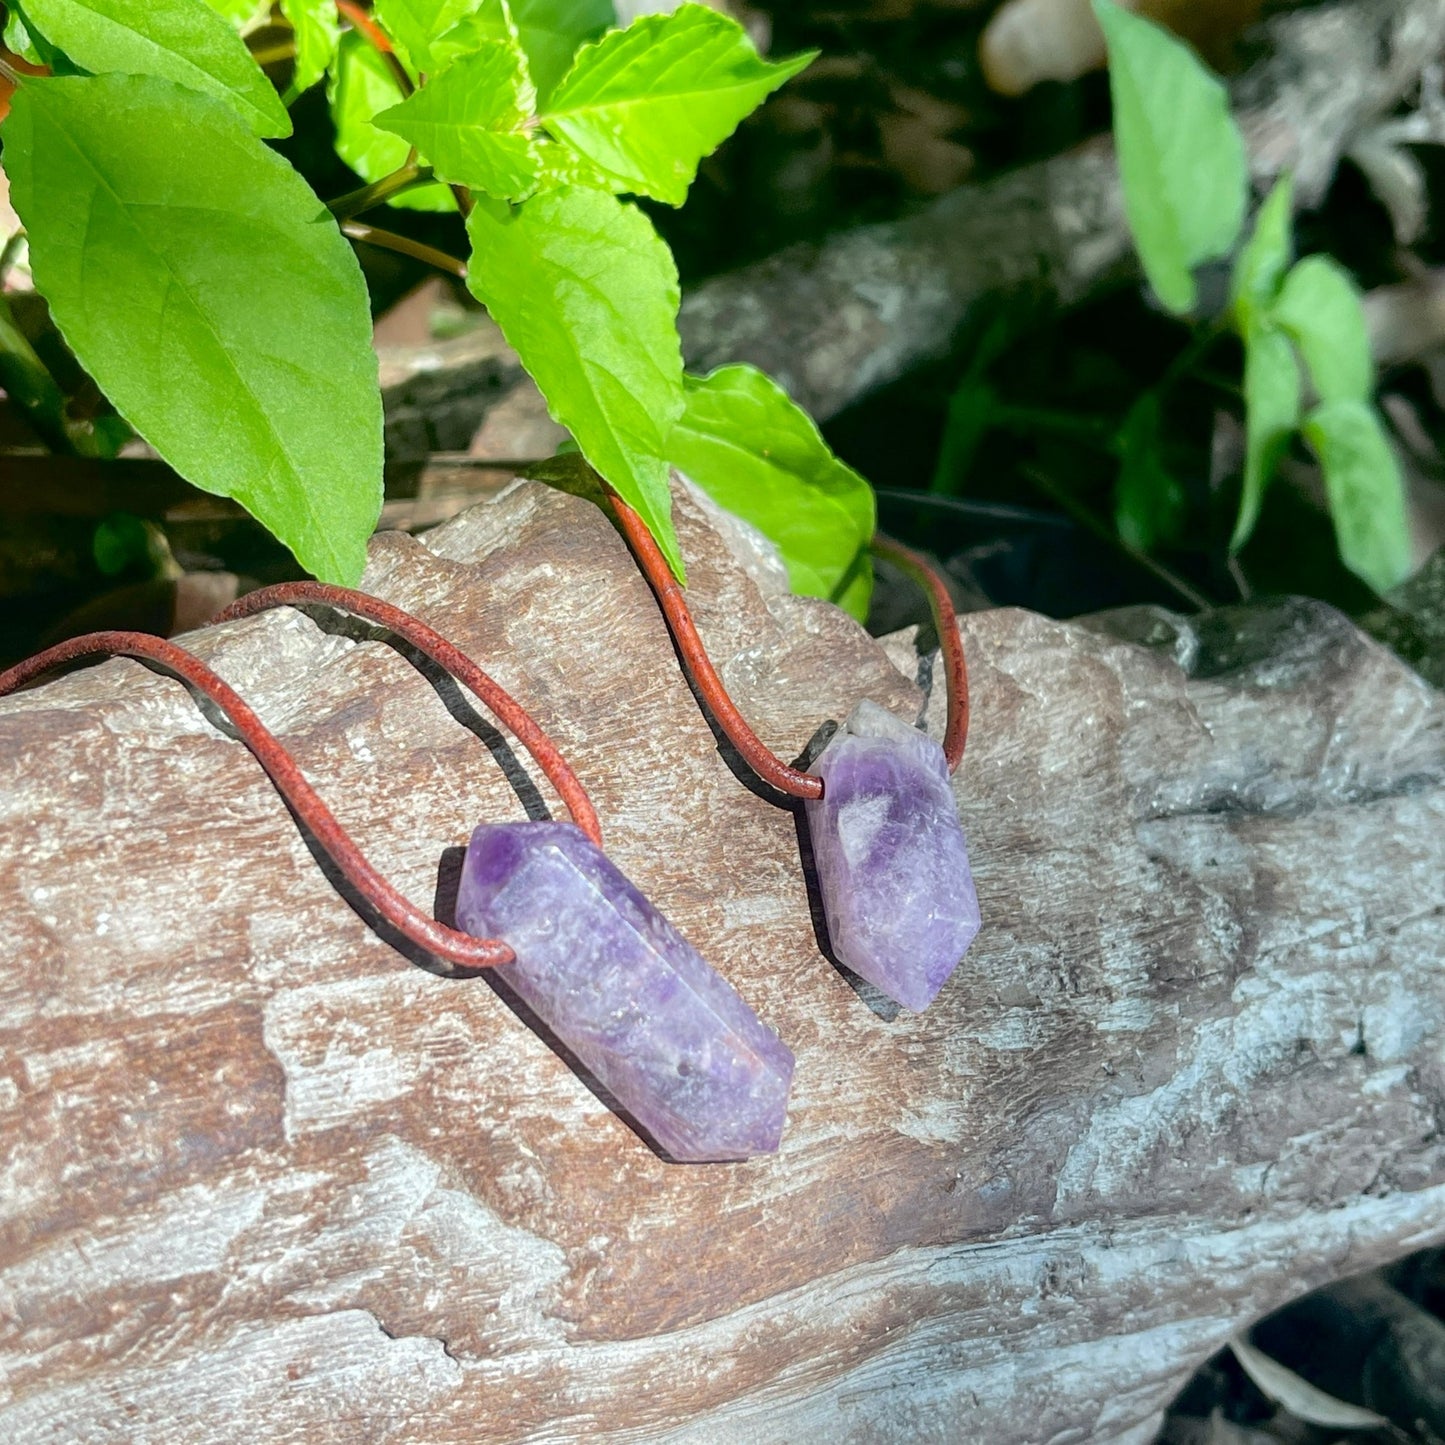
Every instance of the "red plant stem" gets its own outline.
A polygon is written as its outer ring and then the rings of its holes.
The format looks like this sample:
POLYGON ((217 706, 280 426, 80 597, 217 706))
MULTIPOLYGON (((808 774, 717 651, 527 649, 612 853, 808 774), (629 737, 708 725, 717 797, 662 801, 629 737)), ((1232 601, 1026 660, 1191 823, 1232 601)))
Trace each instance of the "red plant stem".
MULTIPOLYGON (((656 596, 678 648, 698 690, 718 724, 740 754, 759 777, 788 796, 814 800, 823 796, 822 779, 789 766, 761 742, 732 700, 708 656, 692 618, 683 593, 657 543, 639 514, 609 487, 605 487, 623 534, 656 596)), ((944 583, 921 557, 880 534, 874 537, 873 548, 906 571, 926 587, 944 655, 948 708, 943 748, 951 772, 956 769, 964 751, 969 715, 967 671, 953 607, 944 583)))
POLYGON ((951 597, 943 580, 921 555, 881 533, 875 533, 871 549, 904 571, 923 587, 927 594, 945 665, 947 707, 943 749, 950 773, 956 771, 964 753, 970 718, 970 701, 966 659, 951 597))
POLYGON ((358 31, 378 53, 387 65, 405 98, 413 93, 414 87, 410 77, 395 52, 388 38, 366 10, 352 0, 335 0, 337 12, 358 31))
POLYGON ((574 822, 599 848, 603 847, 599 819, 590 798, 568 762, 542 728, 508 692, 456 646, 412 614, 365 593, 335 585, 303 581, 277 584, 246 594, 218 613, 212 622, 220 623, 252 615, 276 606, 318 604, 355 614, 382 626, 414 647, 459 681, 517 738, 549 779, 574 822))

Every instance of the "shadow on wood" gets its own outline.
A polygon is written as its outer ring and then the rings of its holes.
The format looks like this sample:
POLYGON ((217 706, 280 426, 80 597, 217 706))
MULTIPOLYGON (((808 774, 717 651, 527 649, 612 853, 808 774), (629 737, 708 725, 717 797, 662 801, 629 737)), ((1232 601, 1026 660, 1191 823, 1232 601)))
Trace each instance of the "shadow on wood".
MULTIPOLYGON (((1441 1024, 1445 1011, 1445 703, 1328 609, 1300 602, 1185 621, 1146 611, 1066 625, 1008 610, 966 617, 976 722, 955 790, 970 838, 985 931, 929 1012, 878 1018, 819 952, 792 816, 738 785, 679 671, 653 599, 602 515, 577 499, 522 483, 425 538, 378 537, 365 585, 444 630, 519 697, 566 750, 600 806, 610 852, 798 1054, 790 1121, 777 1158, 687 1168, 662 1163, 482 981, 438 979, 401 959, 333 891, 249 753, 210 726, 179 684, 122 661, 0 703, 0 1182, 0 1419, 13 1439, 467 1441, 529 1439, 1147 1441, 1173 1391, 1235 1328, 1313 1286, 1445 1237, 1441 1024)), ((522 818, 523 802, 487 748, 393 647, 284 610, 189 638, 293 747, 309 775, 381 867, 419 902, 433 899, 444 858, 481 818, 522 818)), ((835 608, 786 595, 777 570, 680 494, 677 515, 699 623, 734 695, 772 748, 791 757, 864 694, 909 717, 923 702, 907 637, 877 644, 835 608)))

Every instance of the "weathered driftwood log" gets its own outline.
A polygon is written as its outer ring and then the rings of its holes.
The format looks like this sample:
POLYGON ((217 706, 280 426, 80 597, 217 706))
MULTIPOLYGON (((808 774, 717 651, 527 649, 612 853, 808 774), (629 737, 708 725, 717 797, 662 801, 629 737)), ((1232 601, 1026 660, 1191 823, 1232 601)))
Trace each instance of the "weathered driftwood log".
MULTIPOLYGON (((526 483, 419 541, 378 537, 366 582, 448 630, 538 713, 595 791, 612 854, 796 1050, 798 1069, 782 1152, 743 1164, 681 1167, 659 1160, 485 982, 440 979, 396 953, 337 895, 247 751, 213 726, 176 682, 120 661, 0 703, 0 1390, 0 1426, 15 1441, 659 1439, 1145 1441, 1179 1383, 1237 1327, 1314 1285, 1445 1237, 1445 970, 1445 707, 1439 695, 1326 608, 1296 604, 1185 623, 1151 611, 1069 626, 1011 610, 967 617, 976 722, 956 791, 973 847, 985 931, 926 1014, 876 1014, 819 951, 793 816, 737 782, 681 676, 652 598, 602 515, 582 501, 526 483)), ((489 728, 372 633, 287 611, 195 634, 190 641, 255 703, 389 876, 444 910, 459 846, 479 819, 517 817, 545 802, 489 728)), ((785 596, 764 557, 743 568, 694 502, 679 499, 679 525, 701 624, 741 704, 769 742, 791 756, 865 694, 908 716, 921 702, 908 646, 880 647, 829 605, 785 596)))
MULTIPOLYGON (((836 234, 817 246, 795 246, 761 263, 706 281, 684 297, 681 324, 686 360, 695 371, 734 361, 749 361, 773 374, 819 419, 832 416, 873 389, 944 353, 981 301, 1025 290, 1045 305, 1072 306, 1135 273, 1112 145, 1105 138, 983 184, 964 185, 911 217, 836 234)), ((1262 57, 1232 83, 1233 102, 1249 141, 1252 171, 1261 186, 1291 170, 1300 205, 1318 204, 1345 151, 1406 95, 1445 43, 1445 0, 1333 0, 1275 16, 1259 30, 1262 57)), ((509 350, 492 333, 383 356, 388 408, 388 454, 395 462, 420 464, 428 451, 463 448, 483 417, 505 402, 530 417, 537 408, 512 399, 535 391, 509 350)))

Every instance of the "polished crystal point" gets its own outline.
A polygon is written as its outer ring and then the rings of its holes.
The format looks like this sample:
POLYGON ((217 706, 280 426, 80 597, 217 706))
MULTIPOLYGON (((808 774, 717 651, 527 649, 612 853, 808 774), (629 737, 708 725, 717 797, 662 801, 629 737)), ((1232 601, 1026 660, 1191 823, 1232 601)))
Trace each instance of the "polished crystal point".
POLYGON ((472 935, 502 939, 517 957, 497 972, 612 1094, 665 1153, 680 1161, 731 1160, 778 1149, 794 1062, 792 1054, 727 983, 579 829, 569 823, 531 822, 480 826, 466 850, 456 909, 458 924, 472 935))
POLYGON ((811 768, 824 782, 824 798, 806 803, 807 819, 830 940, 838 960, 906 1008, 917 1011, 928 1006, 979 931, 980 916, 964 838, 952 794, 946 760, 939 743, 867 699, 860 703, 811 768))

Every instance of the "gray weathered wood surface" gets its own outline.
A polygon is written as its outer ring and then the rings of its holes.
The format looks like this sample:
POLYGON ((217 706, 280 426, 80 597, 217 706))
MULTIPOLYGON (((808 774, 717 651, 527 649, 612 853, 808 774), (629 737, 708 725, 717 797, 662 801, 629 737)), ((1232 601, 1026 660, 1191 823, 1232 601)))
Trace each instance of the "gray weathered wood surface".
MULTIPOLYGON (((1445 1237, 1445 705, 1431 690, 1333 613, 1300 603, 1184 624, 1148 611, 1068 626, 1010 610, 966 617, 976 721, 956 790, 974 854, 985 931, 930 1012, 885 1019, 872 1012, 818 950, 792 815, 737 784, 683 681, 651 597, 604 518, 582 501, 525 483, 424 539, 378 538, 367 583, 448 631, 533 707, 595 791, 613 855, 796 1050, 799 1068, 781 1154, 739 1165, 674 1167, 652 1154, 484 982, 440 979, 398 956, 337 896, 249 753, 210 723, 178 683, 121 660, 0 704, 0 1425, 14 1441, 938 1440, 1143 1442, 1181 1381, 1240 1324, 1319 1283, 1445 1237)), ((457 848, 478 819, 522 816, 523 803, 461 704, 368 631, 285 611, 190 638, 284 736, 381 866, 421 902, 446 895, 457 848)), ((700 621, 745 712, 789 756, 864 693, 907 715, 921 703, 905 638, 881 648, 833 608, 783 595, 764 557, 742 570, 696 504, 681 498, 679 523, 700 621)))

